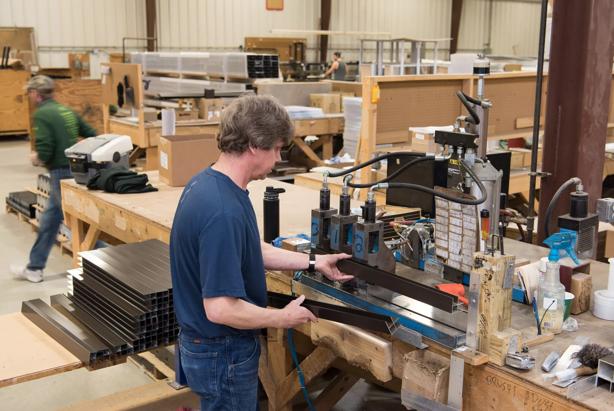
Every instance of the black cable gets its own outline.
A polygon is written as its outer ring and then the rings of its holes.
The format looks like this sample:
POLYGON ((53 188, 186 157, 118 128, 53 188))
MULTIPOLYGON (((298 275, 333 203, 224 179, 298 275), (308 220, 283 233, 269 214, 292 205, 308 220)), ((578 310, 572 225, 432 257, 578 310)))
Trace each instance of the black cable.
POLYGON ((479 205, 485 201, 486 197, 484 195, 481 199, 475 200, 463 199, 451 196, 444 193, 435 191, 434 189, 416 184, 408 183, 388 183, 388 188, 402 188, 411 189, 424 192, 428 194, 432 194, 434 196, 440 197, 453 202, 466 205, 479 205))
POLYGON ((557 202, 562 193, 572 185, 576 184, 581 184, 581 180, 577 177, 572 177, 561 185, 555 193, 552 198, 548 206, 545 214, 545 218, 544 229, 546 238, 550 236, 549 222, 550 222, 551 215, 557 202))
MULTIPOLYGON (((457 95, 469 113, 472 121, 469 121, 475 125, 477 125, 481 122, 477 114, 474 110, 469 103, 468 98, 471 98, 467 96, 461 91, 457 91, 457 95)), ((473 100, 476 101, 478 100, 473 100)))
POLYGON ((540 321, 539 322, 538 327, 541 331, 541 328, 543 321, 544 320, 547 313, 551 307, 556 301, 557 300, 553 300, 548 306, 544 312, 544 313, 540 321))
POLYGON ((340 171, 328 174, 329 177, 339 177, 353 172, 372 164, 385 159, 399 157, 424 157, 427 153, 413 152, 398 152, 394 153, 387 153, 377 157, 372 158, 372 159, 347 169, 340 170, 340 171))
POLYGON ((348 182, 348 186, 354 188, 368 188, 374 185, 388 182, 410 167, 420 162, 431 160, 435 160, 435 157, 431 156, 424 156, 410 161, 394 172, 385 178, 381 180, 371 183, 364 183, 364 184, 348 182))

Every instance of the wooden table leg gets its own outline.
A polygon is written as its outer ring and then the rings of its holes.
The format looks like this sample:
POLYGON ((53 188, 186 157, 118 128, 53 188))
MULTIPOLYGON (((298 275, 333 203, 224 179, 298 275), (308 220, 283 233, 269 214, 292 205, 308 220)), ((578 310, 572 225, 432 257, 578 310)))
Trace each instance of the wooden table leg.
POLYGON ((278 403, 277 399, 280 394, 279 387, 281 382, 284 381, 291 371, 292 360, 285 344, 286 332, 282 329, 269 328, 267 331, 267 345, 269 370, 276 389, 276 393, 273 398, 269 397, 269 411, 291 411, 291 406, 283 404, 279 407, 275 407, 278 403))
POLYGON ((323 142, 322 157, 323 160, 328 160, 332 158, 333 156, 333 152, 332 135, 323 135, 319 137, 323 142))
POLYGON ((81 245, 84 234, 84 223, 75 216, 71 214, 65 213, 66 217, 66 222, 71 232, 72 256, 72 264, 73 268, 79 267, 78 254, 81 250, 81 245))
POLYGON ((147 171, 158 170, 159 166, 159 160, 158 147, 149 147, 147 148, 146 149, 146 155, 145 170, 147 171))
POLYGON ((71 239, 73 259, 72 260, 72 266, 75 268, 79 266, 78 253, 84 251, 93 249, 101 233, 100 229, 95 225, 90 225, 86 232, 85 227, 85 223, 72 214, 65 213, 65 220, 71 232, 72 239, 71 239))
POLYGON ((293 142, 306 154, 309 159, 313 161, 318 165, 322 165, 324 164, 322 160, 316 154, 312 149, 312 148, 305 143, 302 139, 301 137, 294 137, 293 142))
POLYGON ((319 411, 327 411, 333 408, 336 403, 349 391, 360 378, 348 372, 341 372, 338 376, 337 375, 316 399, 314 402, 314 407, 319 411))

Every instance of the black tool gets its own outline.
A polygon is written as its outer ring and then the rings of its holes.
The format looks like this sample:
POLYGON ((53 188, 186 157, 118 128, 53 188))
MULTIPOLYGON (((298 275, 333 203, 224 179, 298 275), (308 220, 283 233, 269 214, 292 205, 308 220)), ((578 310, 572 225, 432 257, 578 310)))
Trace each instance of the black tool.
POLYGON ((272 186, 267 186, 264 194, 263 203, 263 209, 264 241, 269 244, 279 236, 279 194, 285 192, 285 189, 281 188, 275 188, 272 186))
POLYGON ((124 78, 125 98, 126 104, 127 104, 132 107, 134 107, 135 103, 135 97, 134 88, 130 86, 129 79, 130 78, 126 75, 124 78))

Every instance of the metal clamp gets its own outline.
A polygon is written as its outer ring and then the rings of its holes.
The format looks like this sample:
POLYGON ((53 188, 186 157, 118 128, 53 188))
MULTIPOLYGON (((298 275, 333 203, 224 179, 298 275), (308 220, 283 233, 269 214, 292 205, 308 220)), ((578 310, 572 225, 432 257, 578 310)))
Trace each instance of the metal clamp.
POLYGON ((424 344, 422 340, 422 335, 415 331, 400 325, 399 320, 395 318, 385 324, 387 325, 391 335, 398 339, 407 343, 419 349, 423 349, 428 348, 428 345, 424 344))
POLYGON ((538 171, 534 172, 529 172, 529 176, 534 176, 542 178, 546 178, 552 176, 552 173, 548 172, 541 171, 538 171))

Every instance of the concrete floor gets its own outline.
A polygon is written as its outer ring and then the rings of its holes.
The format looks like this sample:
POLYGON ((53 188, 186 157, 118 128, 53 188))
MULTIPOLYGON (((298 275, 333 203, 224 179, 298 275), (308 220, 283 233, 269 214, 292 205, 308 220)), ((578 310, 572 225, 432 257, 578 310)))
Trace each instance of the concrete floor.
MULTIPOLYGON (((80 401, 100 397, 153 381, 131 362, 95 371, 80 369, 41 379, 6 387, 0 389, 0 410, 53 410, 80 401)), ((29 251, 35 239, 35 234, 27 223, 19 220, 14 214, 0 213, 0 315, 20 311, 22 301, 39 297, 49 303, 49 296, 66 292, 67 279, 62 273, 71 266, 71 258, 67 255, 61 255, 59 247, 54 247, 50 256, 42 283, 35 284, 25 281, 17 281, 12 278, 8 268, 10 264, 27 264, 29 251)), ((23 191, 26 187, 36 188, 37 175, 45 170, 31 166, 29 162, 29 141, 22 139, 10 139, 2 137, 0 141, 0 196, 2 203, 10 191, 23 191)))
MULTIPOLYGON (((0 389, 0 410, 54 410, 80 401, 97 398, 153 381, 131 362, 95 371, 81 369, 7 387, 0 389)), ((0 213, 0 315, 20 311, 22 301, 39 297, 49 303, 49 296, 65 292, 67 284, 63 273, 71 266, 71 258, 67 255, 61 255, 59 247, 54 247, 49 259, 43 282, 36 284, 12 279, 9 270, 9 264, 27 264, 30 248, 36 237, 30 226, 12 214, 0 213)), ((35 188, 37 175, 45 170, 31 166, 29 162, 29 141, 19 138, 1 138, 0 144, 0 198, 3 202, 9 192, 23 190, 27 187, 35 188)), ((381 410, 392 411, 405 409, 400 403, 400 395, 384 391, 361 380, 354 387, 335 407, 335 411, 381 410)))

